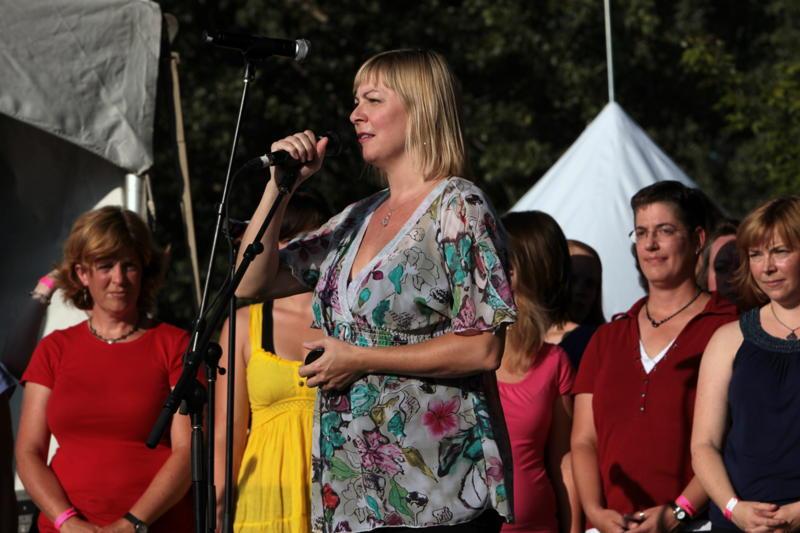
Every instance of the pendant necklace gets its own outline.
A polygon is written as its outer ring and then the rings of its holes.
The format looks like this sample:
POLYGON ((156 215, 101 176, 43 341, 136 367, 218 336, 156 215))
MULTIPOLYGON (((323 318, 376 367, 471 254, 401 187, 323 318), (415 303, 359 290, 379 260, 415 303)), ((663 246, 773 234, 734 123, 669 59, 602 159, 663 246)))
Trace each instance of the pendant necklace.
POLYGON ((787 340, 795 341, 799 339, 795 331, 800 329, 800 326, 792 328, 780 320, 775 311, 771 301, 769 305, 772 313, 777 322, 784 327, 790 331, 790 332, 786 337, 787 340))
POLYGON ((422 192, 417 194, 405 201, 400 204, 394 208, 388 207, 388 198, 386 206, 387 204, 388 213, 384 215, 380 222, 383 228, 387 227, 394 212, 410 202, 420 197, 425 192, 424 188, 422 192))
POLYGON ((676 316, 686 309, 693 303, 694 303, 703 291, 699 288, 697 292, 691 299, 691 300, 675 312, 663 319, 659 320, 654 319, 649 313, 648 302, 645 302, 645 311, 646 317, 650 323, 653 328, 657 328, 668 321, 676 316))
POLYGON ((388 212, 389 213, 385 214, 381 221, 381 223, 384 228, 388 225, 392 215, 394 211, 393 209, 387 206, 388 212))
POLYGON ((96 337, 96 338, 109 344, 114 344, 122 341, 128 338, 136 332, 137 332, 139 328, 138 321, 137 322, 130 331, 126 333, 121 336, 114 338, 108 338, 103 336, 93 327, 92 322, 90 317, 88 323, 88 327, 92 335, 96 337))

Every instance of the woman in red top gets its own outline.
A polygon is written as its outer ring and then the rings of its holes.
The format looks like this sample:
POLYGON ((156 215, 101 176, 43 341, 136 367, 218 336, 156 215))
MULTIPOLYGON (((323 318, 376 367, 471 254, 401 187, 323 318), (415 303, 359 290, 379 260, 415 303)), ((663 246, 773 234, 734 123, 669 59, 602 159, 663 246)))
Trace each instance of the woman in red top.
POLYGON ((585 351, 573 390, 576 396, 572 443, 573 474, 584 511, 591 525, 604 533, 616 533, 634 528, 637 532, 668 531, 690 522, 709 500, 692 470, 689 446, 695 393, 701 355, 709 338, 718 327, 737 318, 735 307, 721 297, 704 292, 695 284, 695 266, 705 241, 702 201, 696 192, 675 181, 663 181, 640 190, 631 200, 635 222, 632 234, 637 260, 647 284, 648 296, 636 303, 627 313, 598 329, 585 351))
POLYGON ((154 321, 145 312, 153 305, 162 272, 162 255, 155 246, 147 226, 135 213, 116 207, 105 207, 82 215, 74 225, 66 243, 58 280, 67 300, 90 314, 89 320, 46 336, 39 344, 23 377, 25 391, 16 450, 17 470, 28 492, 40 510, 39 532, 72 531, 134 532, 149 531, 178 532, 192 530, 191 502, 186 496, 190 481, 189 461, 190 429, 188 417, 178 416, 173 419, 170 432, 153 451, 143 445, 164 401, 181 374, 182 355, 189 339, 184 331, 154 321), (46 464, 51 433, 60 445, 51 465, 46 464))
POLYGON ((538 211, 505 214, 502 220, 508 233, 511 282, 519 312, 517 322, 509 328, 501 365, 496 372, 502 406, 512 446, 515 523, 503 525, 503 533, 569 532, 572 525, 577 526, 578 503, 571 505, 561 466, 568 451, 572 412, 572 399, 570 395, 574 374, 566 353, 562 348, 543 342, 550 325, 567 321, 570 290, 570 257, 566 240, 559 226, 551 216, 538 211))

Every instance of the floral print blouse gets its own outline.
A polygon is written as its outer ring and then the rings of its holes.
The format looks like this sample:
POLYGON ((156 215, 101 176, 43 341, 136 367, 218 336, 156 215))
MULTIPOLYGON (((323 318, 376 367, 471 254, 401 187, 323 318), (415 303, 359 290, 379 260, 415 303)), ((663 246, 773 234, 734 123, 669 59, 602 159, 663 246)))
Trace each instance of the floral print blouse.
MULTIPOLYGON (((312 447, 312 530, 321 532, 364 531, 383 526, 422 527, 467 522, 491 507, 505 517, 512 517, 511 457, 493 372, 465 378, 439 379, 391 375, 365 375, 343 392, 320 392, 317 398, 312 447)), ((389 196, 386 190, 349 206, 317 230, 296 239, 281 251, 281 260, 301 282, 314 289, 313 308, 314 323, 328 335, 356 345, 378 347, 420 343, 442 334, 490 331, 515 320, 516 312, 504 266, 505 244, 494 213, 482 191, 466 179, 451 177, 436 185, 398 233, 372 261, 350 279, 352 265, 373 211, 389 196)))

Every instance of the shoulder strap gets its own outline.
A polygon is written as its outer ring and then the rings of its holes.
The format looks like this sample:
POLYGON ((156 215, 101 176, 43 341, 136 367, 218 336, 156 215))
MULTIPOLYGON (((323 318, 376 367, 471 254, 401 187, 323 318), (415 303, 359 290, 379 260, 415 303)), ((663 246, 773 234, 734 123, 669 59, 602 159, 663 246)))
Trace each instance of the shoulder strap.
POLYGON ((740 314, 739 322, 743 337, 746 340, 751 340, 756 337, 757 337, 761 330, 759 313, 761 308, 757 307, 740 314))
POLYGON ((269 300, 264 302, 262 310, 262 326, 261 345, 264 350, 271 353, 274 353, 274 335, 273 324, 272 309, 273 305, 271 300, 269 300))

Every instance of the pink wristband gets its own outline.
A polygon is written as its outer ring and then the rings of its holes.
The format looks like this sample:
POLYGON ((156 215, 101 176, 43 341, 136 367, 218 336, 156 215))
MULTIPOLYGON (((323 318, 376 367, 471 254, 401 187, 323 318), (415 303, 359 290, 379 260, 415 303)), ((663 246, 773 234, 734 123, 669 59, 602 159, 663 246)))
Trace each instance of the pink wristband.
POLYGON ((43 275, 38 281, 38 283, 40 283, 52 290, 54 288, 55 284, 55 280, 54 280, 50 277, 47 275, 43 275))
POLYGON ((54 528, 58 529, 69 519, 77 515, 78 513, 74 507, 70 507, 59 515, 54 521, 54 528))
POLYGON ((674 502, 685 511, 690 517, 694 517, 697 513, 696 509, 688 499, 684 495, 680 495, 674 502))
POLYGON ((736 497, 732 497, 727 503, 723 512, 724 517, 729 521, 732 521, 732 514, 734 509, 739 501, 736 497))

